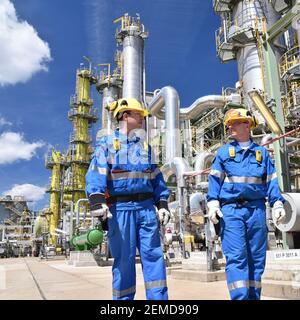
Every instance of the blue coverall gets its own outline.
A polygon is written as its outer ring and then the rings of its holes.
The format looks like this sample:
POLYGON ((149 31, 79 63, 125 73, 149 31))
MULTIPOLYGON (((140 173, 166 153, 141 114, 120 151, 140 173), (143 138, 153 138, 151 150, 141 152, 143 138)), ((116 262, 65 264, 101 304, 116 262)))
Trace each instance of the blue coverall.
POLYGON ((267 149, 252 142, 249 148, 243 151, 236 140, 220 148, 214 158, 209 177, 209 185, 207 197, 207 201, 218 200, 224 217, 220 219, 221 227, 221 234, 222 248, 226 258, 226 272, 228 288, 232 299, 260 299, 261 289, 261 279, 265 266, 267 243, 267 232, 265 204, 267 198, 271 207, 277 201, 285 201, 280 192, 276 173, 273 162, 268 153, 267 149))
POLYGON ((105 203, 105 194, 109 192, 109 197, 119 198, 123 196, 135 196, 139 194, 150 195, 147 199, 140 201, 127 201, 117 200, 109 209, 113 217, 108 220, 109 229, 108 236, 111 253, 114 259, 113 270, 113 300, 133 300, 136 290, 136 271, 135 266, 136 248, 138 248, 141 258, 147 299, 154 300, 168 300, 165 263, 160 241, 159 225, 154 204, 159 208, 168 208, 167 203, 169 193, 162 175, 156 164, 152 162, 151 148, 137 137, 129 138, 117 130, 111 135, 101 138, 93 155, 86 177, 86 192, 92 205, 96 203, 105 203))

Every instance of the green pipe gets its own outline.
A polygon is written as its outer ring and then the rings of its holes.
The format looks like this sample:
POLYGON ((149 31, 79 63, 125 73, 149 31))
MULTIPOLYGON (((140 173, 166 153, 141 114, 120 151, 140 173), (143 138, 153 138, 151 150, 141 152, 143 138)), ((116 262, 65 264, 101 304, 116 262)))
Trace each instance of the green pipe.
POLYGON ((86 233, 76 236, 73 237, 71 241, 72 245, 76 248, 75 249, 80 251, 85 250, 89 250, 96 247, 98 245, 102 243, 103 239, 103 231, 98 229, 92 229, 86 233))

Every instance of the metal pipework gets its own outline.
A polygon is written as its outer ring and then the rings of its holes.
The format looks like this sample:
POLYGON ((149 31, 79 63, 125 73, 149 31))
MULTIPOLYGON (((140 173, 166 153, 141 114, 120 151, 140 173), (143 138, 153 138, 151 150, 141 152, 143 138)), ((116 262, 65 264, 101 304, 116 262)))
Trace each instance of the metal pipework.
POLYGON ((78 200, 75 205, 76 219, 76 226, 80 225, 79 224, 80 218, 80 204, 83 202, 89 202, 89 200, 85 198, 82 198, 78 200))
MULTIPOLYGON (((219 95, 210 95, 201 97, 194 101, 190 107, 180 109, 180 114, 179 116, 181 120, 188 120, 192 119, 199 118, 204 111, 215 108, 222 108, 225 106, 226 102, 230 101, 230 97, 226 97, 219 95)), ((163 121, 167 116, 167 108, 171 106, 166 105, 164 100, 169 96, 173 99, 178 99, 178 103, 174 106, 175 108, 180 107, 179 101, 179 97, 177 91, 172 87, 168 86, 156 91, 158 92, 150 103, 149 106, 150 113, 163 121), (164 112, 163 107, 166 107, 164 112)))
POLYGON ((172 86, 167 86, 162 88, 149 104, 149 109, 150 113, 160 119, 164 119, 166 127, 166 161, 167 163, 171 161, 176 157, 181 157, 181 141, 180 137, 179 114, 180 104, 179 97, 177 92, 172 86), (165 108, 165 112, 161 111, 164 106, 165 108))
POLYGON ((179 188, 187 186, 186 185, 184 177, 184 173, 191 171, 191 168, 187 161, 184 158, 176 157, 169 162, 162 166, 161 171, 165 179, 167 182, 171 175, 176 175, 177 183, 177 185, 179 188))
POLYGON ((197 192, 190 195, 190 208, 191 214, 194 214, 203 215, 203 210, 201 206, 201 202, 204 201, 205 201, 205 195, 201 193, 197 192))
MULTIPOLYGON (((202 152, 201 153, 197 155, 195 165, 195 171, 198 172, 199 172, 207 168, 208 168, 208 163, 212 161, 215 155, 213 154, 215 153, 202 152)), ((197 175, 196 178, 196 185, 198 186, 203 182, 205 182, 204 175, 197 175)))
POLYGON ((182 241, 184 238, 184 226, 183 221, 186 207, 185 194, 185 190, 186 182, 184 177, 184 173, 192 170, 188 163, 184 158, 176 157, 166 164, 161 168, 161 172, 167 182, 171 175, 176 175, 177 183, 178 200, 179 226, 179 230, 182 241))
POLYGON ((215 108, 223 108, 228 100, 230 99, 220 95, 207 95, 209 96, 204 96, 199 98, 193 102, 193 103, 190 107, 186 108, 180 109, 180 119, 185 119, 183 120, 191 119, 195 119, 199 118, 204 111, 215 108))
POLYGON ((181 157, 181 145, 179 127, 179 119, 186 120, 199 118, 203 112, 213 108, 223 108, 227 101, 230 100, 230 97, 225 98, 224 96, 214 95, 205 96, 198 99, 188 108, 180 109, 180 105, 179 96, 176 90, 170 86, 166 86, 159 90, 149 105, 149 110, 151 114, 162 120, 166 120, 166 128, 167 132, 166 137, 166 161, 168 162, 175 157, 181 157))

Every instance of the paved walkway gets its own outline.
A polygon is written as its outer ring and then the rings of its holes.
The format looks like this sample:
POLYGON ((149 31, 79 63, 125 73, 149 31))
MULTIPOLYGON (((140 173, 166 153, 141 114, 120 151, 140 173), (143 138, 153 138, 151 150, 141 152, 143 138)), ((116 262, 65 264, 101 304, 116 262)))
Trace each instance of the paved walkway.
MULTIPOLYGON (((50 300, 111 300, 111 296, 112 288, 111 267, 78 267, 68 266, 65 260, 40 260, 37 258, 13 258, 9 259, 0 259, 0 300, 22 300, 26 299, 35 300, 41 300, 45 299, 50 300)), ((225 281, 211 282, 210 283, 184 280, 172 279, 172 276, 168 276, 169 299, 174 300, 228 300, 229 298, 225 281)), ((141 300, 145 299, 143 279, 141 269, 141 265, 137 264, 137 288, 136 299, 141 300)))

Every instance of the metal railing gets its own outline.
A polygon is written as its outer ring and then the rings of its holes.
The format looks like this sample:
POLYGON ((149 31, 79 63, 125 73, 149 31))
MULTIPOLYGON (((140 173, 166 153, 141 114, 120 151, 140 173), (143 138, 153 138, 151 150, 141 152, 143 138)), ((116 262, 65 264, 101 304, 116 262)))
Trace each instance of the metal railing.
POLYGON ((92 98, 83 98, 79 99, 78 95, 76 94, 70 96, 70 105, 77 105, 82 104, 90 106, 94 104, 94 102, 92 98))
POLYGON ((238 18, 231 20, 231 16, 229 14, 226 19, 223 20, 223 25, 215 31, 216 46, 218 51, 221 49, 224 44, 234 44, 232 37, 246 31, 253 31, 253 41, 256 37, 256 34, 264 34, 266 31, 266 21, 264 17, 259 18, 256 16, 254 16, 250 19, 249 17, 249 24, 244 25, 238 18), (233 32, 229 29, 235 26, 235 32, 233 32))
POLYGON ((98 119, 98 110, 95 108, 90 108, 90 109, 86 111, 80 110, 77 108, 72 108, 68 113, 68 117, 71 118, 75 116, 80 116, 84 118, 93 119, 98 119))
POLYGON ((88 136, 84 137, 84 134, 80 133, 74 132, 70 134, 70 138, 69 139, 70 143, 80 142, 82 143, 86 143, 88 144, 92 142, 92 138, 88 136))
POLYGON ((292 69, 296 66, 299 66, 300 68, 300 46, 298 45, 289 50, 285 53, 282 56, 279 61, 279 69, 280 77, 282 78, 292 69))

